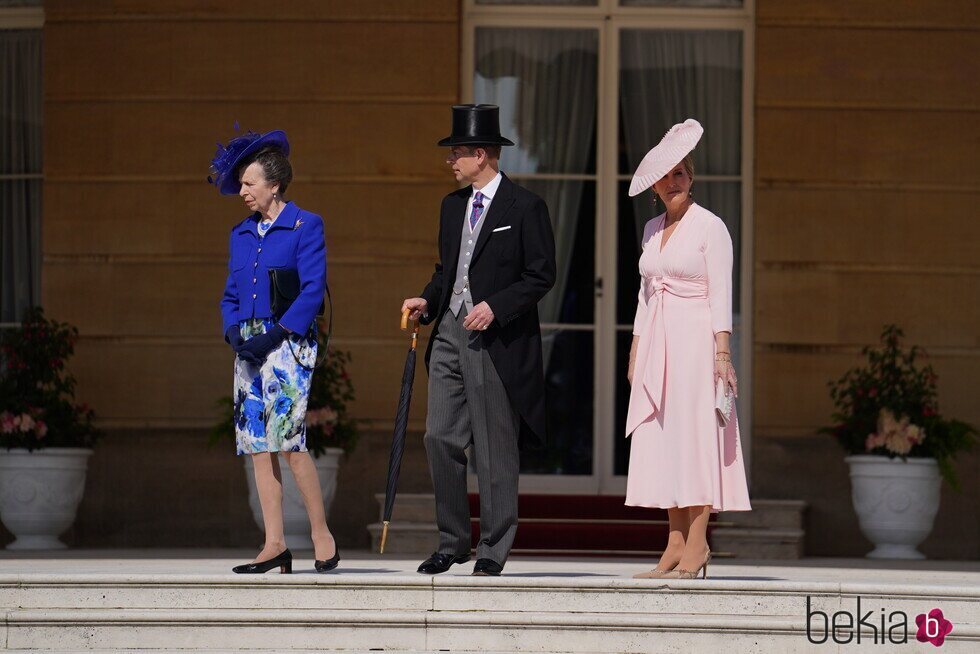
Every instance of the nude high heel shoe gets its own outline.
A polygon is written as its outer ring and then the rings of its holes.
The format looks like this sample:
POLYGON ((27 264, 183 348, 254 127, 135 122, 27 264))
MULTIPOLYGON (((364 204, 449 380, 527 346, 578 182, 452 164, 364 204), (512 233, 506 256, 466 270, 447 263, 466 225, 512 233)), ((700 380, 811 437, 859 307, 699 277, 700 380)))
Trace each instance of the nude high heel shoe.
POLYGON ((655 569, 633 575, 633 579, 653 579, 662 578, 673 570, 673 568, 669 569, 663 569, 656 567, 655 569))
POLYGON ((703 563, 693 571, 678 569, 665 573, 661 578, 682 579, 697 579, 699 572, 705 580, 707 577, 707 568, 712 556, 711 552, 709 550, 703 563))

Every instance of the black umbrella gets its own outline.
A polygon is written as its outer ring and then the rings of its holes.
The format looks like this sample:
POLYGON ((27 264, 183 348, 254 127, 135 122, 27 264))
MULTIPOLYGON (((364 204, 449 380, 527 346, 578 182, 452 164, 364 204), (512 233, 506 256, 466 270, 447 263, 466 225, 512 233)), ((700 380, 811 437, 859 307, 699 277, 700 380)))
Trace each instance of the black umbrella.
MULTIPOLYGON (((406 360, 403 375, 393 434, 387 479, 386 496, 383 521, 383 528, 380 544, 380 552, 383 554, 394 504, 402 459, 404 451, 407 427, 416 363, 416 351, 419 329, 419 321, 413 321, 412 341, 406 360)), ((401 322, 401 330, 408 331, 409 310, 405 310, 402 315, 401 322)))

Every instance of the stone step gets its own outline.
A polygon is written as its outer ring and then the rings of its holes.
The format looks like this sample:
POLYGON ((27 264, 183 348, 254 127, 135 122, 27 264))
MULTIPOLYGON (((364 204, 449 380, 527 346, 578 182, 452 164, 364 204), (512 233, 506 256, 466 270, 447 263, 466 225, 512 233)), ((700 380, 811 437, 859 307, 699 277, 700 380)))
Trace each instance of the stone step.
POLYGON ((274 651, 279 652, 396 650, 406 652, 661 652, 783 652, 814 651, 806 636, 807 607, 831 616, 840 611, 870 616, 871 625, 899 610, 905 612, 914 644, 915 616, 939 607, 955 626, 942 651, 963 652, 980 649, 980 567, 923 562, 913 571, 862 561, 832 564, 811 561, 795 565, 728 561, 711 564, 707 580, 637 580, 630 577, 640 565, 628 561, 518 560, 509 562, 503 578, 471 577, 469 564, 434 577, 413 574, 415 560, 353 552, 337 574, 316 575, 305 563, 289 575, 231 575, 229 559, 101 559, 1 561, 9 572, 0 574, 0 638, 6 651, 274 651), (35 573, 39 566, 61 573, 35 573))
MULTIPOLYGON (((398 493, 396 499, 393 510, 392 523, 413 523, 417 522, 435 525, 435 499, 433 494, 411 493, 398 493)), ((384 518, 385 493, 376 493, 375 498, 379 506, 379 524, 384 518)))
MULTIPOLYGON (((431 576, 403 573, 405 560, 394 561, 390 568, 381 560, 350 561, 341 574, 255 575, 253 579, 229 575, 0 575, 0 612, 91 611, 205 611, 209 610, 250 611, 258 607, 288 607, 290 611, 369 611, 377 609, 404 611, 538 612, 632 614, 692 614, 802 616, 804 598, 810 595, 814 608, 837 611, 849 599, 861 594, 863 603, 880 601, 897 610, 922 609, 921 602, 930 601, 961 622, 980 625, 980 586, 968 586, 826 581, 785 581, 762 576, 750 578, 729 575, 730 564, 710 565, 707 580, 640 580, 604 574, 609 564, 576 562, 574 578, 562 576, 560 563, 541 564, 542 572, 514 572, 498 578, 470 577, 466 566, 452 568, 461 574, 431 576)), ((523 561, 520 569, 536 569, 533 561, 523 561)))
POLYGON ((731 523, 735 527, 783 529, 804 529, 804 516, 807 506, 806 502, 798 500, 780 500, 752 499, 752 511, 742 512, 722 512, 719 516, 720 520, 731 523))
POLYGON ((711 544, 714 549, 730 553, 734 558, 787 560, 803 558, 805 532, 801 529, 756 529, 735 527, 733 528, 716 528, 711 534, 711 544))
MULTIPOLYGON (((806 638, 805 621, 798 616, 751 615, 695 614, 514 612, 408 611, 287 609, 116 609, 109 611, 71 610, 9 610, 5 617, 7 649, 71 649, 80 650, 154 648, 165 650, 200 649, 210 643, 221 649, 310 650, 326 644, 338 649, 436 651, 566 652, 570 653, 657 652, 742 652, 775 651, 788 653, 814 650, 806 638)), ((957 625, 956 635, 947 640, 943 651, 962 652, 975 651, 980 643, 980 629, 975 625, 957 625)), ((904 635, 914 645, 914 628, 904 635)), ((870 641, 870 630, 863 634, 870 641)))
MULTIPOLYGON (((428 523, 410 522, 392 522, 389 527, 385 553, 396 554, 413 554, 423 556, 430 554, 437 549, 439 537, 438 529, 434 520, 428 523)), ((367 528, 371 537, 371 550, 375 552, 379 551, 383 523, 369 524, 367 528)))

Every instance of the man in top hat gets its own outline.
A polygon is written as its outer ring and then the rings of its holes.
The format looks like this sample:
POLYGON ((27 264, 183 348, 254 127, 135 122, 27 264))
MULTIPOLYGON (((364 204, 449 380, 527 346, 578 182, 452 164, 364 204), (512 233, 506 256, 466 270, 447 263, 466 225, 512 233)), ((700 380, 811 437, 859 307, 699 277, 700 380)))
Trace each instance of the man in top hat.
POLYGON ((499 169, 500 147, 514 144, 499 134, 499 109, 493 105, 457 105, 452 108, 452 134, 438 143, 450 148, 447 160, 459 182, 467 185, 443 198, 440 217, 439 258, 432 278, 419 297, 404 300, 403 306, 424 324, 435 324, 425 357, 429 372, 429 394, 425 441, 435 493, 439 541, 438 550, 418 567, 419 573, 436 574, 469 560, 471 535, 465 448, 470 447, 480 487, 480 531, 474 575, 500 575, 516 535, 519 467, 519 438, 545 439, 545 410, 543 360, 537 304, 554 285, 556 272, 554 237, 547 207, 541 198, 511 181, 499 169))

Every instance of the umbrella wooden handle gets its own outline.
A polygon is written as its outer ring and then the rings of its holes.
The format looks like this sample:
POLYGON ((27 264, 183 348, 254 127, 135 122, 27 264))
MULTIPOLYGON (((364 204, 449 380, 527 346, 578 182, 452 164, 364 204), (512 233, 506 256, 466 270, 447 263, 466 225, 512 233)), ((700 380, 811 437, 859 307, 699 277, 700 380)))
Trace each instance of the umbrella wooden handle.
MULTIPOLYGON (((411 321, 413 325, 412 342, 411 346, 413 350, 417 347, 419 328, 419 321, 416 320, 411 321)), ((408 331, 408 327, 410 311, 409 309, 404 309, 401 318, 401 331, 408 331)))
MULTIPOLYGON (((401 318, 400 327, 402 331, 409 331, 409 318, 411 311, 410 309, 404 309, 402 313, 401 318)), ((417 331, 419 327, 419 322, 417 319, 411 321, 413 325, 413 329, 417 331)))

